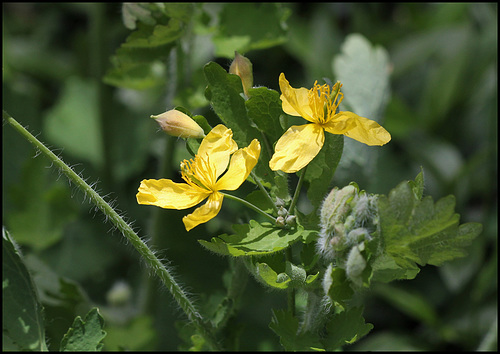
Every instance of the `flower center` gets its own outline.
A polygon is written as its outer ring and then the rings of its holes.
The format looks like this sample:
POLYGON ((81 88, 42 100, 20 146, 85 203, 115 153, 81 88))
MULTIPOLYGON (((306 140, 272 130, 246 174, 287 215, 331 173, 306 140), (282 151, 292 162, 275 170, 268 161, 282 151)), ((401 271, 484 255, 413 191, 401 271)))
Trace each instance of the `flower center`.
POLYGON ((184 160, 181 163, 181 176, 188 184, 197 186, 208 190, 215 191, 214 186, 215 186, 216 178, 215 170, 210 164, 208 155, 204 156, 196 155, 194 159, 184 160))
POLYGON ((339 81, 333 86, 331 91, 329 84, 319 85, 316 80, 313 87, 309 92, 308 99, 309 97, 309 104, 313 111, 313 116, 317 118, 319 124, 324 124, 330 121, 335 114, 337 109, 343 98, 343 94, 339 91, 342 85, 339 81))

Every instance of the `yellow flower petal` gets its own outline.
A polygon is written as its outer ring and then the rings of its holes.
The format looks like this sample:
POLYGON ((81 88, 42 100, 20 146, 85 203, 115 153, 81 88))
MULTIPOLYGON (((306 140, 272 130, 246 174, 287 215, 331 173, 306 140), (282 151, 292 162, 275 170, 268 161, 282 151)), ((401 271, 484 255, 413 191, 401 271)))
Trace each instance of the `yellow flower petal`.
POLYGON ((236 190, 246 179, 258 161, 261 149, 260 142, 255 138, 248 147, 240 149, 232 155, 227 172, 220 178, 216 185, 216 190, 236 190))
POLYGON ((226 170, 230 159, 230 155, 238 149, 236 142, 232 138, 232 131, 220 123, 210 131, 201 143, 197 153, 197 154, 205 159, 208 154, 210 166, 215 170, 217 178, 226 170))
POLYGON ((333 134, 343 134, 346 136, 368 145, 383 145, 387 143, 391 140, 391 135, 381 126, 375 121, 359 116, 351 112, 345 111, 343 112, 339 112, 331 121, 324 125, 326 131, 333 134))
POLYGON ((284 112, 290 115, 295 116, 301 116, 305 119, 311 122, 318 122, 314 117, 313 111, 310 106, 309 95, 309 90, 305 88, 301 88, 297 89, 291 87, 289 83, 286 79, 284 74, 280 73, 279 81, 280 89, 282 93, 280 97, 282 101, 282 108, 284 112))
POLYGON ((270 161, 269 165, 272 170, 280 170, 289 173, 296 172, 304 167, 318 154, 324 143, 324 135, 323 128, 316 124, 308 124, 300 126, 291 126, 278 141, 275 147, 275 152, 270 161))
POLYGON ((189 231, 198 225, 206 222, 210 220, 216 216, 219 212, 221 208, 222 204, 223 197, 222 193, 214 192, 209 197, 206 203, 200 207, 196 209, 193 213, 183 217, 183 222, 187 231, 189 231))
POLYGON ((136 196, 138 204, 149 205, 153 205, 164 208, 171 209, 186 209, 198 204, 206 198, 207 198, 210 192, 184 183, 176 183, 168 179, 162 179, 158 180, 151 179, 147 180, 143 180, 140 185, 139 190, 136 196))

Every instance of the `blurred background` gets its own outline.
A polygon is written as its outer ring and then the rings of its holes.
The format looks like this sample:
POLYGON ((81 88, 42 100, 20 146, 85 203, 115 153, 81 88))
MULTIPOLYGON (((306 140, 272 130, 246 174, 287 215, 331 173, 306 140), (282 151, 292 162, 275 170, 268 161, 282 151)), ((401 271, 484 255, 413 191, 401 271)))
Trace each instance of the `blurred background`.
MULTIPOLYGON (((283 71, 293 87, 311 87, 316 79, 338 80, 333 63, 348 35, 357 34, 386 51, 390 62, 390 92, 380 120, 393 139, 377 156, 376 169, 368 172, 344 156, 332 185, 343 186, 353 180, 370 193, 386 194, 402 180, 413 179, 423 166, 425 177, 425 194, 437 199, 453 193, 462 222, 481 222, 484 232, 471 244, 468 256, 440 267, 424 266, 415 280, 374 287, 364 295, 366 322, 374 324, 373 332, 346 350, 442 350, 463 351, 496 348, 497 318, 497 94, 497 3, 401 3, 183 4, 173 8, 184 26, 175 40, 134 52, 122 43, 141 40, 148 17, 142 18, 135 8, 118 4, 49 4, 3 3, 3 108, 63 158, 117 208, 142 236, 149 237, 162 258, 168 260, 179 280, 200 303, 213 304, 224 295, 224 274, 228 260, 209 253, 196 241, 225 233, 246 211, 229 201, 217 218, 187 233, 181 222, 184 212, 137 205, 135 197, 140 181, 147 178, 173 178, 182 159, 188 156, 183 141, 163 134, 151 117, 179 105, 206 117, 211 124, 218 122, 203 96, 205 85, 202 68, 211 60, 228 69, 236 49, 253 62, 254 84, 279 91, 278 76, 283 71)), ((3 223, 23 250, 44 302, 50 349, 55 349, 76 315, 84 316, 92 305, 99 306, 106 322, 105 349, 176 350, 182 344, 175 323, 184 318, 166 289, 162 288, 141 262, 135 251, 74 186, 42 156, 5 122, 2 127, 3 223)), ((280 350, 278 337, 268 328, 272 308, 286 307, 284 294, 270 292, 249 278, 241 312, 233 327, 241 332, 241 350, 280 350)))

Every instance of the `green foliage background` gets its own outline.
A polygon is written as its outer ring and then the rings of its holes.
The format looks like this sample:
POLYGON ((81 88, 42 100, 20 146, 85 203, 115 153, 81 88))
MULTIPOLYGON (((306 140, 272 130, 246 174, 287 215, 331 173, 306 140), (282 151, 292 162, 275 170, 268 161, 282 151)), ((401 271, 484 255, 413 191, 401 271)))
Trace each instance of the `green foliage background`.
MULTIPOLYGON (((347 349, 362 350, 418 349, 423 350, 472 350, 480 348, 496 330, 497 312, 497 4, 252 4, 170 5, 176 22, 191 21, 190 33, 181 32, 182 26, 169 22, 158 36, 174 42, 155 42, 156 49, 149 49, 143 38, 154 38, 139 21, 133 38, 122 21, 121 4, 3 4, 3 108, 57 152, 100 190, 134 225, 141 235, 160 235, 151 241, 160 254, 174 266, 178 279, 208 307, 222 297, 227 260, 209 252, 196 241, 232 231, 230 227, 249 212, 228 200, 217 218, 187 233, 180 220, 186 212, 139 206, 134 197, 143 178, 174 178, 186 151, 183 140, 165 136, 150 117, 180 104, 215 124, 217 117, 204 98, 206 83, 202 67, 211 60, 227 69, 235 49, 253 62, 254 84, 279 91, 278 76, 283 71, 293 87, 310 87, 316 79, 342 80, 343 73, 335 71, 346 57, 340 57, 346 37, 356 33, 386 50, 391 64, 390 82, 365 83, 370 95, 379 95, 378 84, 391 86, 386 108, 378 117, 393 139, 377 156, 376 162, 363 152, 349 155, 347 145, 333 181, 340 188, 353 180, 367 192, 386 194, 402 180, 413 179, 423 166, 425 173, 425 192, 436 200, 453 193, 462 222, 481 222, 483 231, 470 247, 468 256, 439 267, 425 266, 413 281, 377 285, 363 296, 366 322, 375 325, 369 335, 347 349), (183 36, 190 36, 183 53, 173 43, 183 36), (173 57, 190 51, 175 67, 169 67, 173 57)), ((37 287, 44 311, 49 349, 56 349, 77 315, 84 318, 92 307, 98 306, 105 323, 104 349, 173 350, 183 346, 181 316, 170 296, 145 269, 132 249, 80 193, 53 169, 44 157, 37 157, 32 147, 9 127, 2 128, 3 224, 20 245, 37 287)), ((281 294, 268 291, 249 278, 239 315, 231 329, 242 334, 239 347, 244 350, 280 350, 279 339, 269 328, 273 309, 285 307, 281 294)), ((365 65, 377 66, 376 54, 365 65)))

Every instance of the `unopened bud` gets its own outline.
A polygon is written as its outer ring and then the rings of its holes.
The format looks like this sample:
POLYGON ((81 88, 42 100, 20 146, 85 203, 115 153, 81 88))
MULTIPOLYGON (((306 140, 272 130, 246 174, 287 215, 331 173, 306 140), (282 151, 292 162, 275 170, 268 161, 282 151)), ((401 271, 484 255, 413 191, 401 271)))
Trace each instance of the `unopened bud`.
POLYGON ((361 287, 363 282, 362 278, 362 274, 367 265, 366 261, 361 253, 364 249, 364 243, 353 247, 350 251, 347 259, 346 266, 346 274, 349 279, 355 284, 361 287))
POLYGON ((152 115, 151 118, 155 119, 159 124, 163 131, 170 135, 178 137, 187 138, 203 138, 205 135, 203 130, 192 118, 185 114, 179 111, 174 109, 168 111, 156 116, 152 115))
POLYGON ((253 85, 253 79, 252 64, 249 59, 241 55, 237 52, 235 52, 235 57, 229 68, 229 73, 237 75, 241 78, 244 94, 248 99, 249 95, 248 91, 253 85))
POLYGON ((291 227, 296 225, 296 216, 294 215, 288 215, 286 218, 286 224, 291 227))
POLYGON ((278 216, 276 219, 276 224, 280 227, 284 227, 285 225, 285 218, 282 216, 278 216))

